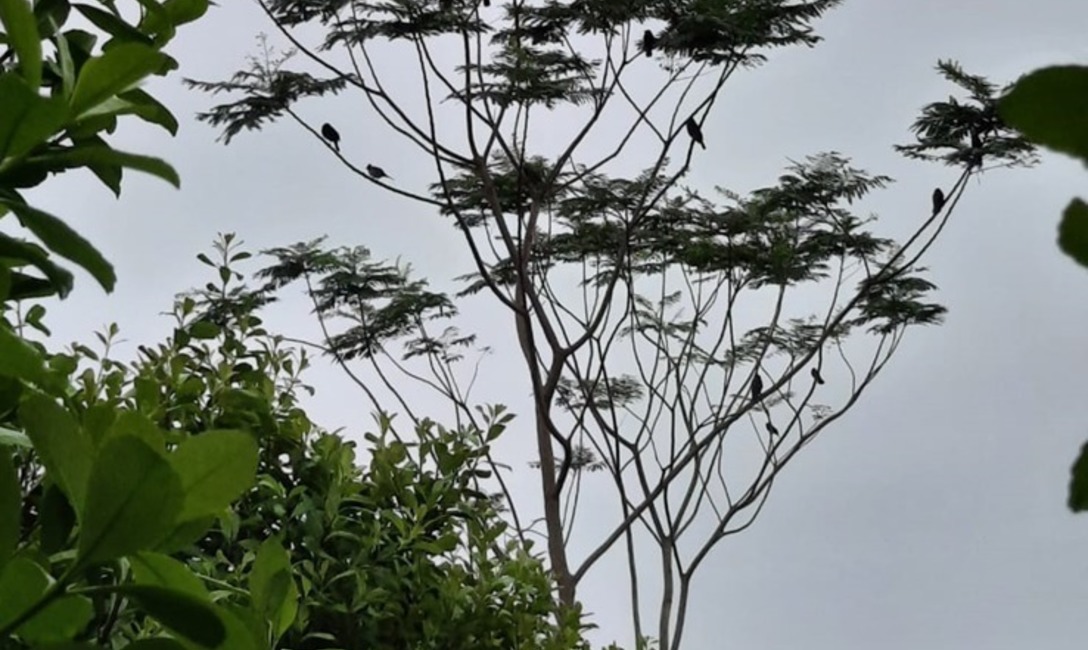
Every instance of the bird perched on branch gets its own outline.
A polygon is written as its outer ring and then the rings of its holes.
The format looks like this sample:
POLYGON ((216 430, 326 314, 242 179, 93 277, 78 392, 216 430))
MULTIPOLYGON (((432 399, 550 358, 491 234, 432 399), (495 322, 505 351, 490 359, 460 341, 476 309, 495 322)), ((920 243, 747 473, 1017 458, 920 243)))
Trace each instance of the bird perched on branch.
POLYGON ((769 420, 765 424, 766 429, 772 436, 776 436, 781 435, 779 431, 769 420))
POLYGON ((685 124, 687 132, 694 142, 698 143, 705 151, 706 147, 701 129, 695 121, 693 117, 689 117, 685 124))
POLYGON ((336 129, 328 123, 324 123, 321 128, 321 135, 333 145, 334 149, 338 152, 340 151, 339 145, 340 139, 340 135, 336 129))
POLYGON ((377 179, 388 178, 391 180, 393 179, 381 168, 377 166, 370 164, 366 164, 366 171, 368 175, 377 180, 377 179))
POLYGON ((938 214, 945 204, 946 198, 941 188, 936 188, 932 194, 933 214, 934 215, 938 214))
POLYGON ((644 33, 643 39, 641 44, 641 48, 647 58, 651 57, 654 49, 656 47, 658 40, 651 30, 646 29, 644 33))
POLYGON ((753 401, 759 402, 762 398, 763 392, 763 381, 757 370, 752 380, 750 386, 750 390, 753 401))
POLYGON ((819 368, 814 367, 810 370, 810 374, 818 385, 823 385, 825 382, 821 375, 819 368))

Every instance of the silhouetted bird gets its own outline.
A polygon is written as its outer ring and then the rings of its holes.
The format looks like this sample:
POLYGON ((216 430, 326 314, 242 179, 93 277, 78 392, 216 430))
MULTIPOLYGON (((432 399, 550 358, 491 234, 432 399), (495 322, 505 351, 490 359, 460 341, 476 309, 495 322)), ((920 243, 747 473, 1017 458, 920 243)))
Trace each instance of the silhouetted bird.
POLYGON ((970 128, 970 140, 972 149, 980 149, 982 145, 981 140, 979 133, 975 128, 970 128))
POLYGON ((490 0, 482 0, 482 3, 484 7, 490 7, 490 0))
POLYGON ((326 122, 321 128, 321 133, 324 138, 332 144, 337 152, 339 152, 339 147, 340 135, 336 129, 326 122))
POLYGON ((641 47, 647 58, 651 57, 654 49, 657 43, 657 39, 651 30, 645 30, 641 47))
POLYGON ((825 382, 820 373, 819 368, 814 367, 810 370, 810 374, 818 385, 823 385, 825 382))
POLYGON ((381 168, 371 164, 366 164, 366 171, 373 179, 389 178, 392 180, 385 171, 381 168))
POLYGON ((760 401, 762 397, 763 385, 763 381, 757 370, 757 372, 752 379, 750 386, 750 390, 753 401, 760 401))
POLYGON ((780 435, 779 430, 768 420, 765 425, 766 429, 772 436, 776 436, 780 435))
POLYGON ((694 118, 689 117, 685 125, 687 132, 692 139, 694 141, 700 145, 703 149, 707 149, 705 145, 702 132, 699 126, 695 121, 694 118))
POLYGON ((938 214, 944 206, 946 199, 944 194, 941 188, 936 188, 932 194, 933 212, 934 215, 938 214))

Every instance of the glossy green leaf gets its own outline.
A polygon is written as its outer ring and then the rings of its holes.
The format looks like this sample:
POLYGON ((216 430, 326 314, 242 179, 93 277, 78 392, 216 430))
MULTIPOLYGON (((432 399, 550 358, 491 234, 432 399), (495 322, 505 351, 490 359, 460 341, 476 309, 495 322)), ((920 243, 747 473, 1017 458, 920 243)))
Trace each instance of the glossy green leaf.
POLYGON ((249 578, 251 596, 255 612, 271 623, 274 634, 277 638, 289 628, 297 613, 298 607, 298 592, 293 580, 290 559, 287 552, 277 539, 272 538, 265 540, 259 548, 249 578))
POLYGON ((93 606, 88 598, 77 595, 65 595, 55 600, 17 629, 17 633, 23 640, 32 644, 50 644, 71 640, 87 626, 93 616, 93 606))
POLYGON ((227 634, 223 643, 218 646, 217 650, 263 650, 269 647, 266 640, 267 636, 263 623, 250 612, 238 606, 223 604, 220 609, 220 614, 226 626, 227 634))
POLYGON ((183 564, 177 560, 163 554, 148 552, 141 552, 130 558, 134 579, 137 584, 163 587, 186 593, 199 598, 206 598, 208 594, 199 578, 183 564))
POLYGON ((39 506, 40 538, 41 549, 44 553, 51 554, 56 553, 68 548, 71 535, 76 522, 75 513, 69 501, 62 491, 54 484, 50 484, 45 490, 42 500, 39 506))
POLYGON ((168 637, 158 637, 151 639, 140 639, 125 646, 122 650, 186 650, 184 643, 175 639, 168 637))
POLYGON ((49 250, 68 259, 86 269, 106 291, 112 291, 116 281, 116 276, 112 266, 93 245, 77 233, 61 220, 48 213, 18 202, 0 198, 0 204, 7 207, 18 216, 21 224, 36 235, 49 250))
POLYGON ((115 38, 121 41, 129 41, 142 44, 150 44, 151 40, 139 30, 113 14, 89 5, 76 4, 72 6, 83 15, 90 22, 115 38))
POLYGON ((106 439, 122 435, 129 435, 137 437, 158 452, 163 453, 165 449, 165 434, 148 417, 138 412, 125 410, 121 412, 111 426, 106 435, 106 439))
POLYGON ((118 110, 118 114, 133 114, 150 123, 162 126, 173 135, 176 135, 179 126, 177 120, 167 108, 142 89, 136 88, 117 95, 118 100, 124 102, 125 106, 118 110))
POLYGON ((1079 199, 1074 199, 1065 210, 1059 226, 1058 244, 1061 250, 1078 262, 1082 266, 1088 267, 1088 204, 1079 199))
POLYGON ((6 38, 18 57, 22 75, 32 89, 36 89, 41 85, 42 62, 42 53, 41 42, 37 26, 37 22, 30 4, 27 0, 0 0, 0 23, 4 25, 6 38))
POLYGON ((10 447, 0 445, 0 572, 15 549, 19 538, 21 524, 20 520, 22 497, 10 447))
POLYGON ((0 326, 0 358, 5 362, 0 365, 0 376, 12 377, 39 384, 45 376, 45 362, 41 354, 32 346, 6 327, 0 326))
POLYGON ((1088 442, 1082 446, 1079 455, 1072 468, 1068 500, 1068 507, 1075 512, 1088 511, 1088 442))
POLYGON ((186 646, 178 641, 168 637, 157 637, 155 638, 141 639, 127 645, 121 650, 186 650, 186 646))
POLYGON ((47 98, 39 96, 22 77, 12 74, 0 74, 0 96, 3 100, 0 104, 0 163, 8 158, 21 156, 44 142, 61 129, 67 119, 68 111, 62 98, 47 98))
POLYGON ((24 557, 16 557, 7 563, 0 575, 0 592, 3 596, 0 600, 0 629, 11 623, 32 607, 46 591, 49 585, 49 576, 38 564, 24 557))
POLYGON ((81 510, 85 502, 88 482, 94 457, 94 450, 89 440, 82 434, 77 423, 67 411, 50 398, 39 393, 32 395, 24 401, 19 411, 19 417, 49 477, 64 489, 77 511, 81 510))
POLYGON ((180 187, 180 179, 176 171, 166 162, 158 158, 119 151, 106 146, 102 147, 91 147, 81 146, 54 153, 45 154, 34 158, 48 164, 68 167, 91 166, 113 166, 141 171, 165 180, 176 187, 180 187))
POLYGON ((169 57, 147 45, 136 43, 125 43, 109 50, 85 63, 79 74, 70 103, 71 114, 79 115, 111 97, 128 89, 139 81, 163 68, 169 57))
POLYGON ((152 585, 123 585, 115 590, 136 602, 141 608, 171 631, 202 646, 209 647, 219 646, 225 639, 227 632, 226 627, 216 607, 208 601, 185 592, 152 585))
POLYGON ((999 110, 1004 120, 1034 142, 1058 151, 1076 156, 1088 162, 1088 66, 1069 65, 1049 67, 1035 71, 1020 79, 1000 103, 999 110))
POLYGON ((149 31, 156 32, 164 31, 165 26, 159 22, 166 19, 175 27, 195 20, 204 15, 209 5, 208 0, 167 0, 162 5, 164 16, 157 15, 153 16, 149 15, 145 16, 141 23, 141 27, 149 31))
POLYGON ((15 239, 0 232, 0 258, 8 258, 22 260, 38 269, 50 282, 54 286, 59 297, 63 298, 67 296, 73 286, 73 277, 71 273, 53 263, 44 249, 37 245, 23 240, 15 239))
POLYGON ((0 445, 5 445, 27 449, 32 448, 32 444, 30 440, 24 433, 0 426, 0 445))
POLYGON ((185 521, 178 521, 170 534, 155 546, 154 550, 161 553, 175 553, 189 547, 197 541, 204 537, 208 530, 215 522, 216 517, 209 515, 185 521))
POLYGON ((90 475, 78 549, 78 562, 84 565, 105 561, 150 548, 169 533, 181 509, 183 496, 181 480, 165 459, 145 443, 133 436, 120 436, 107 441, 100 450, 90 475))
POLYGON ((180 445, 170 457, 170 463, 181 478, 185 496, 184 507, 178 521, 184 521, 203 516, 217 514, 254 484, 258 459, 258 447, 253 435, 243 431, 219 430, 205 432, 190 438, 180 445))

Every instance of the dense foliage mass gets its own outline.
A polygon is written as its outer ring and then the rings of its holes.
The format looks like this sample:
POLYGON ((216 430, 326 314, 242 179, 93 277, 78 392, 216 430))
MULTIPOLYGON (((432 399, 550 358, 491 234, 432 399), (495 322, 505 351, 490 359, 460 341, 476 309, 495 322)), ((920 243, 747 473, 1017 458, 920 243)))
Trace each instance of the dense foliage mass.
POLYGON ((118 331, 114 325, 98 335, 99 351, 78 343, 61 353, 50 346, 44 298, 68 295, 74 275, 53 260, 59 255, 83 267, 108 291, 116 280, 111 264, 61 219, 29 205, 21 193, 66 170, 85 167, 119 194, 124 168, 146 171, 178 184, 177 174, 162 160, 114 150, 104 138, 128 114, 176 131, 175 117, 135 83, 177 67, 163 49, 179 26, 203 15, 207 0, 140 1, 141 18, 130 23, 114 6, 2 0, 0 75, 0 216, 14 219, 34 240, 0 232, 0 648, 106 648, 139 650, 305 648, 583 648, 579 609, 557 606, 549 575, 527 545, 509 538, 489 496, 478 489, 480 459, 508 421, 501 409, 490 410, 486 430, 448 430, 427 422, 408 443, 389 439, 387 423, 379 422, 366 464, 355 458, 354 444, 314 427, 298 404, 306 359, 261 328, 254 301, 231 285, 248 253, 234 249, 232 235, 218 241, 217 282, 177 300, 175 333, 163 344, 140 347, 140 359, 124 363, 112 355, 118 331), (101 33, 63 27, 74 9, 101 33))

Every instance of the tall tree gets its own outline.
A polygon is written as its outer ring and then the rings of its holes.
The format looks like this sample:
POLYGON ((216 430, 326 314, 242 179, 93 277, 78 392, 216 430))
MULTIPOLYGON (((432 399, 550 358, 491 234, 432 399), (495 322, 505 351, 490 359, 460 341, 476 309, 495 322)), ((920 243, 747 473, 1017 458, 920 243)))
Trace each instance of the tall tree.
MULTIPOLYGON (((771 48, 818 43, 812 24, 839 0, 579 0, 572 2, 511 0, 491 10, 469 1, 407 0, 318 3, 311 0, 262 0, 262 7, 295 48, 328 74, 288 71, 285 58, 265 58, 223 83, 189 81, 205 91, 240 91, 243 97, 201 115, 231 137, 287 115, 319 137, 313 121, 294 107, 298 99, 352 89, 363 94, 378 121, 397 133, 436 170, 429 191, 387 186, 401 196, 432 206, 458 228, 476 264, 461 295, 484 292, 510 315, 533 396, 532 419, 548 558, 563 602, 574 602, 578 587, 607 554, 625 553, 634 633, 640 642, 655 635, 661 648, 680 648, 693 577, 719 541, 752 525, 781 470, 816 436, 848 410, 896 352, 909 326, 937 323, 945 309, 931 301, 918 262, 945 225, 970 176, 991 165, 1027 163, 1032 150, 1004 127, 993 108, 995 88, 947 63, 940 70, 972 96, 931 105, 915 125, 918 141, 902 148, 908 156, 938 156, 962 170, 946 190, 949 209, 935 215, 920 191, 917 230, 902 244, 874 235, 849 206, 892 179, 863 172, 839 154, 818 154, 790 166, 775 184, 743 197, 724 191, 719 204, 682 185, 722 87, 735 73, 760 65, 771 48), (415 104, 389 90, 390 61, 412 61, 425 102, 415 104), (612 512, 594 512, 592 528, 578 519, 579 493, 589 484, 595 492, 611 486, 617 504, 612 512), (571 127, 563 147, 534 125, 555 110, 571 127), (589 145, 589 135, 604 122, 625 125, 603 150, 589 145), (796 307, 800 293, 826 297, 818 313, 796 307), (662 585, 648 620, 646 571, 662 585), (639 40, 649 26, 657 35, 649 62, 639 40), (316 23, 325 29, 324 40, 312 48, 304 39, 316 23), (641 173, 622 176, 622 166, 640 159, 641 173), (829 385, 818 389, 813 367, 825 373, 829 385), (602 469, 607 479, 587 479, 587 472, 602 469)), ((453 299, 430 292, 395 268, 372 264, 358 248, 329 250, 314 242, 272 251, 278 262, 265 273, 275 287, 302 277, 323 320, 346 316, 346 327, 323 344, 348 369, 353 359, 400 364, 386 349, 391 341, 407 339, 406 357, 424 357, 437 374, 434 385, 470 420, 474 412, 448 368, 471 338, 429 332, 427 322, 455 314, 453 299)), ((344 164, 367 183, 375 179, 345 151, 344 164)), ((529 504, 510 501, 510 514, 519 525, 529 504)))

